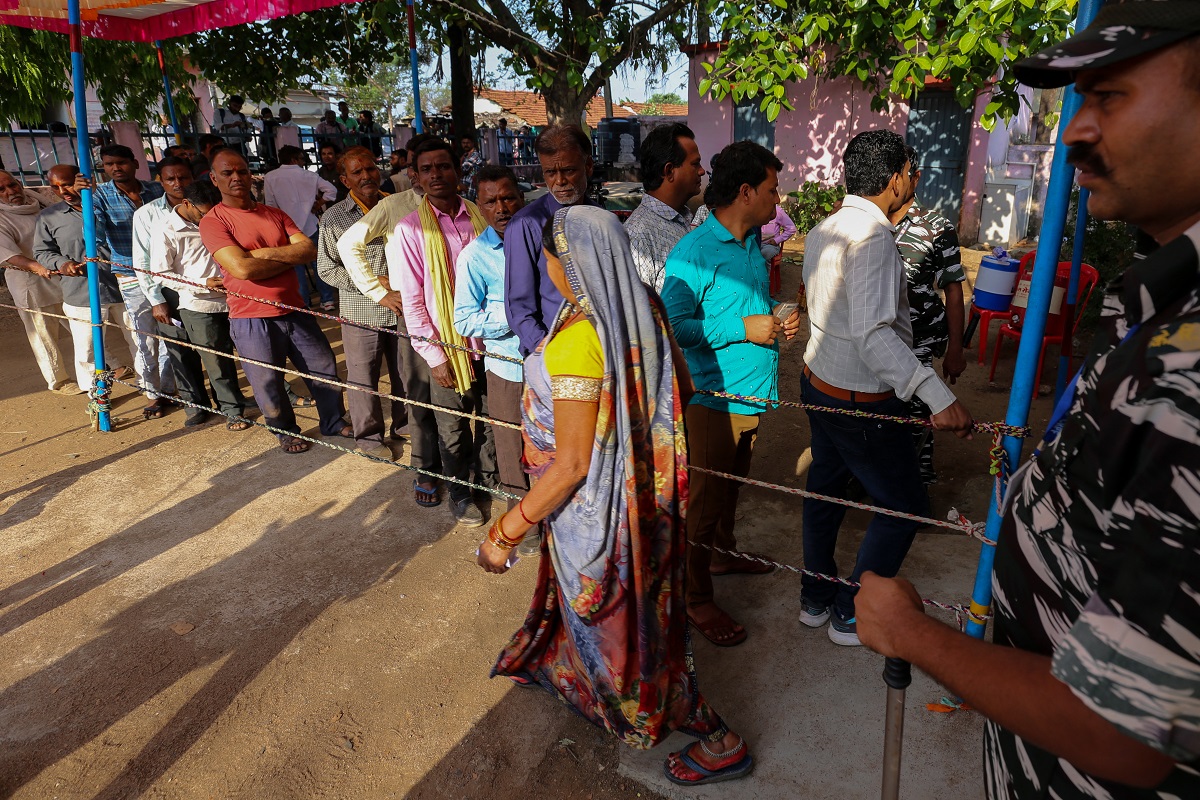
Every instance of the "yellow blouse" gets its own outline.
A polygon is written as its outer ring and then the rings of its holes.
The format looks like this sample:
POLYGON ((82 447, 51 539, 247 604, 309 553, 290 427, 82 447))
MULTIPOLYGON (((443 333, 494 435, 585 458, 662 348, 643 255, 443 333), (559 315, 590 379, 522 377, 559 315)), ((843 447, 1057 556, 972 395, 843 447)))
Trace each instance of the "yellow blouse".
POLYGON ((552 399, 597 402, 600 398, 604 367, 603 351, 596 330, 590 321, 585 318, 557 332, 544 347, 544 360, 550 377, 552 399))

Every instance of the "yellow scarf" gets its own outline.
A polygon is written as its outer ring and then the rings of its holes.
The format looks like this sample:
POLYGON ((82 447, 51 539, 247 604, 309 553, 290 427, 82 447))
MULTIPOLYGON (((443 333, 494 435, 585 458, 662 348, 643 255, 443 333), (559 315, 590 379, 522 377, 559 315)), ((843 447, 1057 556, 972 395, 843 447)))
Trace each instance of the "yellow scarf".
MULTIPOLYGON (((465 340, 454 327, 454 294, 455 284, 454 273, 447 242, 427 196, 422 199, 419 208, 419 216, 423 235, 426 266, 433 287, 440 337, 442 341, 457 347, 443 348, 454 373, 457 392, 464 395, 471 387, 473 375, 470 354, 458 348, 465 346, 465 340)), ((480 235, 487 227, 487 223, 474 203, 464 199, 476 236, 480 235)))

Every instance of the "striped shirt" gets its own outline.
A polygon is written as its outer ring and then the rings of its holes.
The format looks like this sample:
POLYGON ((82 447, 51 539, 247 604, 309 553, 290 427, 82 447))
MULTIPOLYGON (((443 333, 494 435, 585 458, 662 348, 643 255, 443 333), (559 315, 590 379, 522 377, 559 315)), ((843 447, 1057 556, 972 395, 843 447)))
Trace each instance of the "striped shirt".
POLYGON ((892 389, 902 401, 918 396, 936 415, 955 402, 955 396, 930 367, 923 366, 912 351, 912 334, 904 268, 894 237, 895 229, 876 205, 857 195, 847 195, 840 210, 812 228, 806 239, 803 272, 811 334, 804 357, 807 365, 820 379, 845 390, 878 394, 892 389))
MULTIPOLYGON (((338 243, 347 230, 360 221, 365 214, 352 195, 326 209, 320 221, 317 249, 317 271, 322 280, 339 290, 339 309, 342 316, 354 322, 382 327, 395 327, 398 322, 396 314, 372 300, 361 292, 343 262, 338 243)), ((365 244, 366 261, 373 277, 387 275, 384 239, 378 236, 365 244)))

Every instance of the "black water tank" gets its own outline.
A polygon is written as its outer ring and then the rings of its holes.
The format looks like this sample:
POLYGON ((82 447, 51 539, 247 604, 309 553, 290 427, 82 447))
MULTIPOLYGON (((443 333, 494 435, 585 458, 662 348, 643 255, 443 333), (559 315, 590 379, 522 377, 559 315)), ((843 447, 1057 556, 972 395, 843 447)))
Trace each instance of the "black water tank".
POLYGON ((636 116, 626 118, 604 118, 600 120, 595 136, 596 137, 598 161, 603 165, 620 164, 636 164, 639 158, 640 140, 640 122, 636 116))

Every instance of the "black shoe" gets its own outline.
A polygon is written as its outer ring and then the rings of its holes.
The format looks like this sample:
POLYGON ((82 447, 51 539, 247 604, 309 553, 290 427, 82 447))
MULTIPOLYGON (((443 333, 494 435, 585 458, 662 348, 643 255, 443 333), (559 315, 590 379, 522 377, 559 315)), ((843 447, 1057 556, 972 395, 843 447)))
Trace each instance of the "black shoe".
POLYGON ((451 510, 459 525, 467 527, 481 527, 486 523, 486 519, 472 497, 468 496, 460 500, 451 499, 451 510))
POLYGON ((184 424, 185 429, 198 426, 205 424, 210 420, 211 414, 206 411, 198 409, 192 409, 188 411, 184 424))

